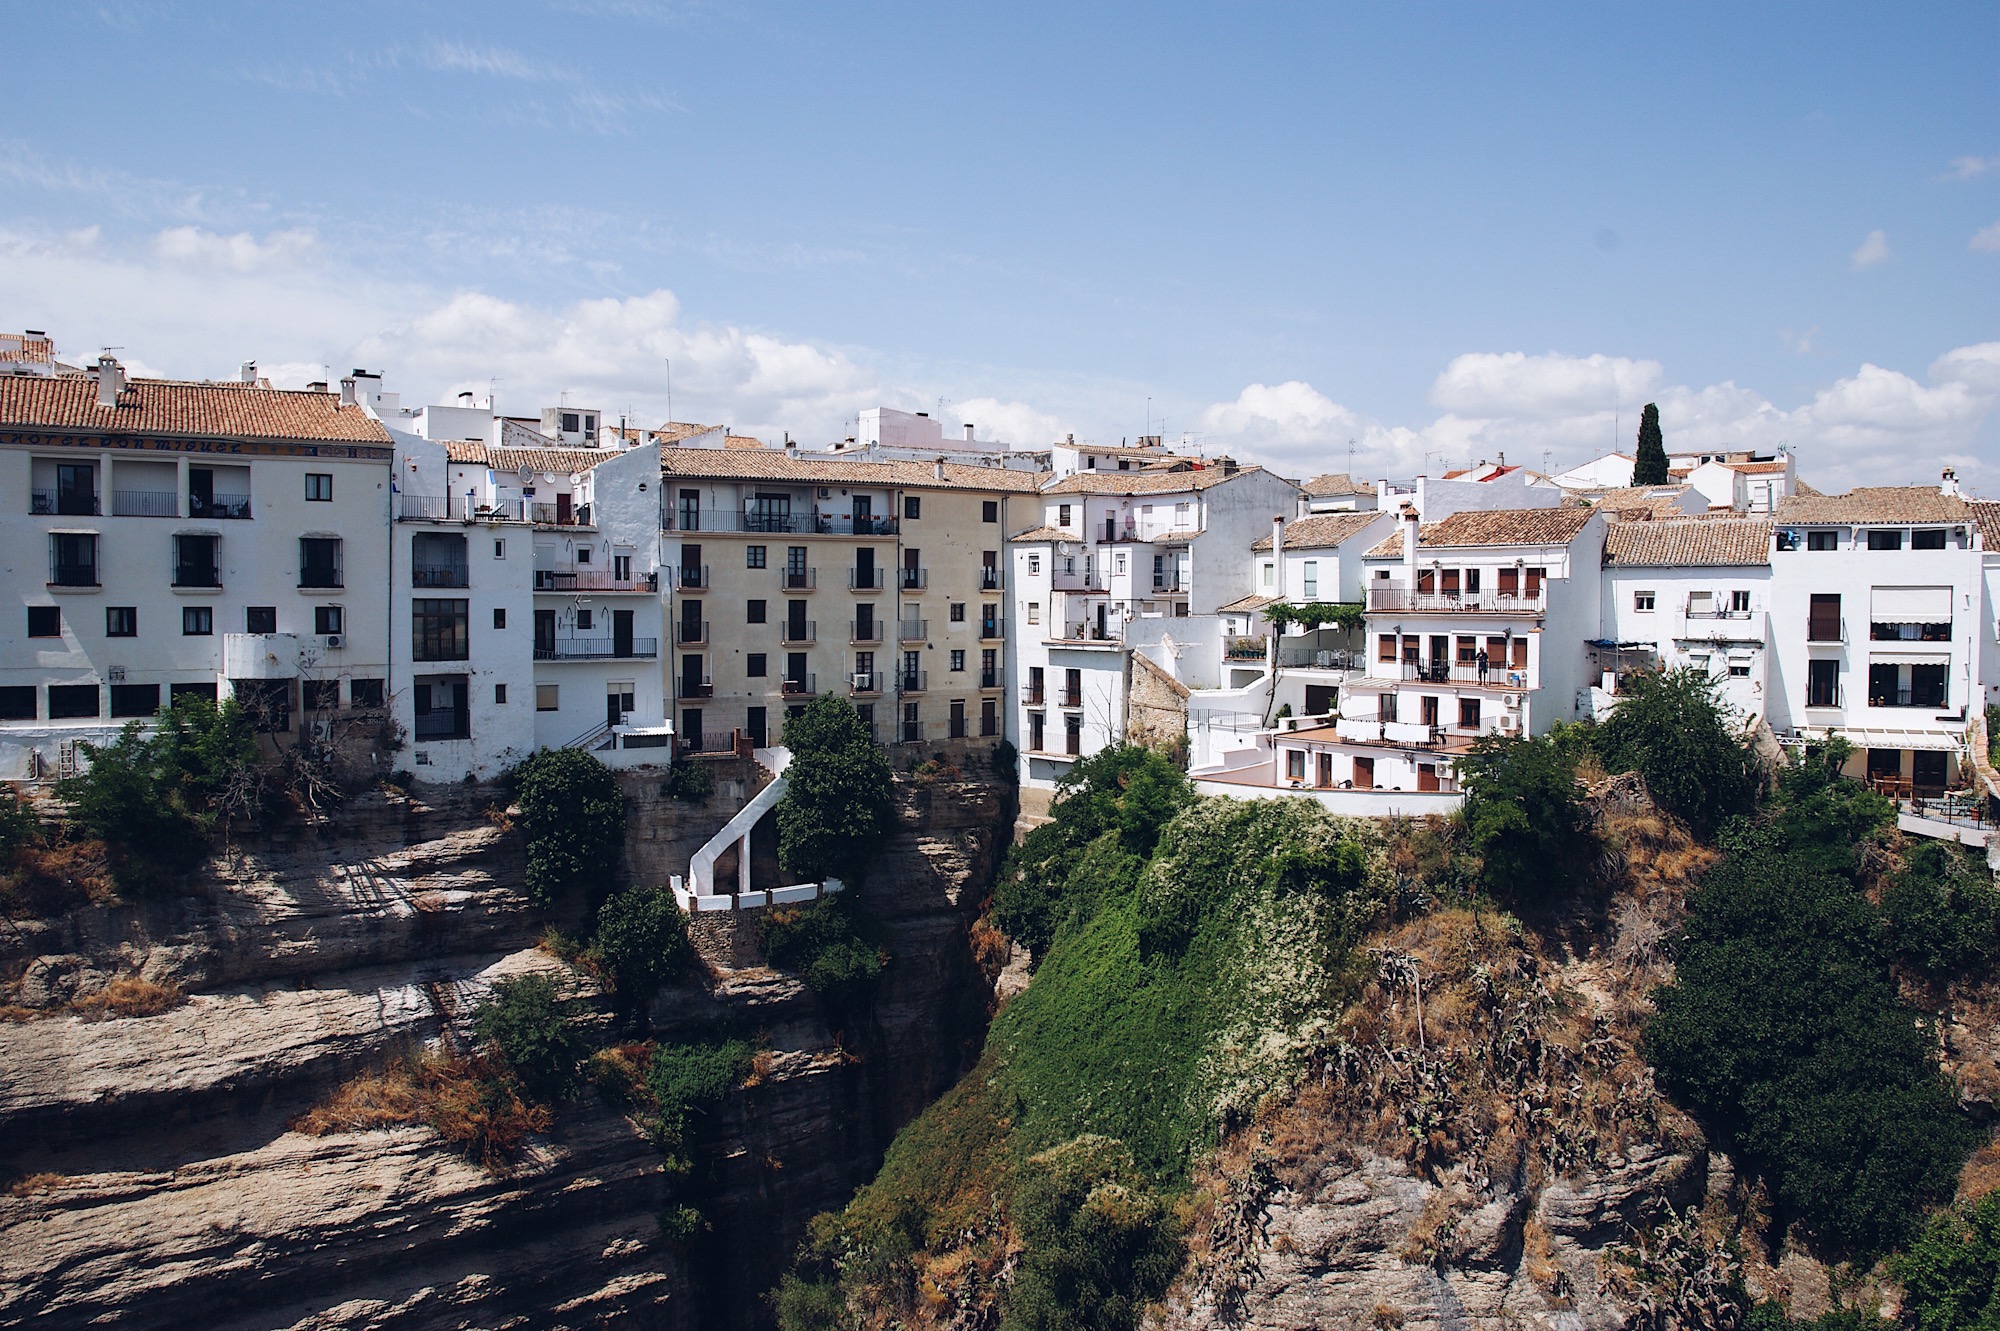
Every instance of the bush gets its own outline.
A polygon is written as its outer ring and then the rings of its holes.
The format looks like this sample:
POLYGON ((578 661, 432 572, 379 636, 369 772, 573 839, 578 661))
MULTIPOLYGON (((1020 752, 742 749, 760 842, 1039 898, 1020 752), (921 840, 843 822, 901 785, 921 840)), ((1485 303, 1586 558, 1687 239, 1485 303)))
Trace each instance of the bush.
POLYGON ((1001 1323, 1003 1331, 1124 1331, 1136 1327, 1146 1304, 1162 1295, 1181 1263, 1178 1236, 1162 1201, 1145 1186, 1124 1143, 1087 1134, 1027 1160, 1013 1210, 1023 1249, 1001 1323))
POLYGON ((533 974, 495 982, 491 998, 479 1006, 473 1025, 478 1039, 491 1045, 524 1089, 537 1098, 549 1102, 567 1096, 578 1084, 578 1066, 586 1051, 583 1039, 565 1020, 553 981, 545 975, 533 974))
POLYGON ((1906 1252, 1890 1260, 1890 1272, 1904 1285, 1904 1322, 1918 1331, 1983 1331, 2000 1325, 2000 1193, 1990 1193, 1976 1202, 1942 1211, 1932 1218, 1906 1252))
POLYGON ((890 828, 892 774, 888 762, 854 707, 843 698, 824 694, 784 724, 784 741, 793 756, 786 775, 787 789, 776 810, 779 860, 786 870, 818 881, 830 876, 857 882, 890 828))
POLYGON ((1983 859, 1952 843, 1920 839, 1906 852, 1904 865, 1881 896, 1891 949, 1900 961, 1934 981, 1943 981, 1990 965, 2000 951, 2000 896, 1983 859))
POLYGON ((17 798, 11 789, 0 789, 0 859, 10 860, 18 849, 41 841, 41 828, 39 819, 32 809, 17 798))
POLYGON ((558 897, 577 889, 594 890, 607 883, 622 851, 626 817, 623 796, 612 773, 590 754, 572 748, 540 751, 516 767, 513 774, 527 854, 525 885, 529 896, 539 906, 548 908, 558 897))
POLYGON ((712 768, 705 762, 682 760, 671 767, 662 788, 662 794, 679 801, 693 803, 704 802, 713 795, 714 783, 712 768))
POLYGON ((685 917, 668 889, 657 885, 632 888, 611 897, 599 910, 595 946, 602 964, 612 980, 622 1007, 629 1011, 642 1009, 665 985, 687 973, 695 961, 695 951, 689 939, 685 917))
POLYGON ((1461 815, 1471 850, 1483 860, 1482 884, 1498 899, 1518 907, 1543 904, 1572 887, 1577 865, 1586 848, 1586 823, 1573 761, 1550 739, 1481 738, 1458 764, 1465 795, 1461 815))
POLYGON ((1647 671, 1627 676, 1615 711, 1594 733, 1595 746, 1607 772, 1637 771, 1657 804, 1703 835, 1710 834, 1728 818, 1749 811, 1759 783, 1753 757, 1731 729, 1729 709, 1718 698, 1716 681, 1699 669, 1679 668, 1663 672, 1647 671))
POLYGON ((753 1066, 757 1050, 740 1038, 681 1044, 664 1043, 656 1049, 645 1079, 656 1113, 653 1129, 656 1142, 668 1158, 670 1167, 679 1172, 689 1167, 685 1151, 685 1132, 688 1115, 714 1103, 742 1082, 753 1066))
POLYGON ((758 924, 758 941, 772 965, 794 972, 836 1009, 848 1008, 865 1000, 887 961, 882 949, 863 932, 865 921, 843 896, 830 896, 796 909, 776 908, 766 911, 758 924))
POLYGON ((779 1331, 838 1331, 849 1324, 845 1299, 838 1282, 805 1280, 788 1272, 768 1298, 779 1331))

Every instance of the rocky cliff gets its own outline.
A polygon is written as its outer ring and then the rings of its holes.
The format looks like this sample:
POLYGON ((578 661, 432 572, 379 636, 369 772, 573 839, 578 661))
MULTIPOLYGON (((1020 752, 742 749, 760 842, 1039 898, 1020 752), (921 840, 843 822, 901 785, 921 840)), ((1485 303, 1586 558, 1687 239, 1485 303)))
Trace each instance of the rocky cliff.
MULTIPOLYGON (((463 1038, 468 1009, 497 977, 541 969, 559 977, 577 1020, 610 1035, 605 995, 536 946, 547 922, 521 895, 522 851, 488 787, 421 788, 417 798, 379 791, 354 800, 330 826, 246 841, 218 860, 193 892, 173 901, 96 907, 0 927, 0 969, 16 1019, 0 1023, 0 1172, 14 1181, 0 1198, 0 1320, 76 1326, 751 1326, 810 1215, 838 1204, 872 1172, 893 1132, 958 1075, 976 1046, 990 992, 966 940, 1010 820, 1002 788, 965 781, 897 792, 902 819, 865 891, 892 958, 871 1009, 834 1031, 818 1001, 793 978, 760 966, 745 937, 724 938, 706 977, 660 996, 653 1015, 660 1034, 695 1033, 724 1022, 759 1032, 772 1050, 765 1073, 696 1126, 693 1173, 670 1187, 702 1210, 709 1227, 686 1245, 664 1242, 656 1217, 670 1196, 659 1153, 642 1132, 590 1092, 558 1108, 553 1127, 506 1173, 488 1172, 416 1126, 307 1137, 290 1125, 348 1078, 423 1042, 463 1038), (137 979, 186 1000, 144 1016, 87 1015, 93 996, 137 979)), ((658 774, 625 777, 630 829, 622 877, 659 882, 736 809, 756 773, 746 764, 722 767, 716 798, 694 808, 663 799, 658 774)))

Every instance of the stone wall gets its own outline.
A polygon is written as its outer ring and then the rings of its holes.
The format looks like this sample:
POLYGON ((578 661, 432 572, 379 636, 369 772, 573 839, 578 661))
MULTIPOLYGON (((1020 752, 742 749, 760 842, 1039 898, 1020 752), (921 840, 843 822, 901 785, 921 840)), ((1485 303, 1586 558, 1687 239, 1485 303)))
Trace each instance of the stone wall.
POLYGON ((1130 683, 1126 696, 1125 734, 1129 742, 1167 753, 1185 753, 1187 740, 1189 689, 1140 652, 1131 652, 1130 657, 1130 683))

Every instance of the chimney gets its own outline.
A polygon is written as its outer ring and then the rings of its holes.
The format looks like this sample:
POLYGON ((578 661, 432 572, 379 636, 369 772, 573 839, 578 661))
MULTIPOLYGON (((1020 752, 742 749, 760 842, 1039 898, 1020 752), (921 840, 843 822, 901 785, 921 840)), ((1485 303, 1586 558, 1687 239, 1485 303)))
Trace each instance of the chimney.
POLYGON ((345 406, 352 406, 356 404, 356 381, 352 376, 342 378, 340 382, 340 405, 345 406))
POLYGON ((469 409, 474 406, 474 393, 468 389, 457 394, 458 406, 469 409))
POLYGON ((1282 515, 1274 515, 1272 519, 1272 540, 1274 571, 1274 593, 1277 599, 1285 600, 1284 560, 1283 547, 1285 521, 1282 515))
POLYGON ((312 381, 307 384, 306 389, 310 392, 325 393, 329 390, 326 381, 312 381))
POLYGON ((97 405, 101 408, 112 408, 117 406, 119 397, 125 387, 125 375, 122 367, 113 356, 107 353, 100 356, 97 368, 97 405))
POLYGON ((1418 544, 1420 521, 1418 511, 1414 505, 1404 501, 1400 509, 1400 515, 1403 525, 1403 559, 1406 592, 1414 594, 1417 584, 1418 544))
POLYGON ((1947 466, 1943 470, 1939 487, 1941 495, 1955 498, 1960 497, 1960 490, 1954 467, 1947 466))
POLYGON ((247 385, 254 385, 257 379, 256 364, 255 360, 247 360, 240 365, 239 376, 240 382, 247 385))
POLYGON ((941 481, 945 479, 945 460, 941 457, 934 459, 934 479, 941 481))
POLYGON ((964 431, 964 437, 967 442, 974 442, 975 427, 973 423, 964 423, 963 427, 964 431))

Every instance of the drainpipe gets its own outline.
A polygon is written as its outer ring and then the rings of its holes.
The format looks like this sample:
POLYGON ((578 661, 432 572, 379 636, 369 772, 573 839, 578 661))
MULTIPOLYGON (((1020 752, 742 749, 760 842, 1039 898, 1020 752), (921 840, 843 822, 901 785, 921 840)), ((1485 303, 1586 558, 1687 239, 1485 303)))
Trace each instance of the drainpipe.
POLYGON ((1419 514, 1415 506, 1406 501, 1401 505, 1400 510, 1404 536, 1402 553, 1407 595, 1414 596, 1417 587, 1419 514))

